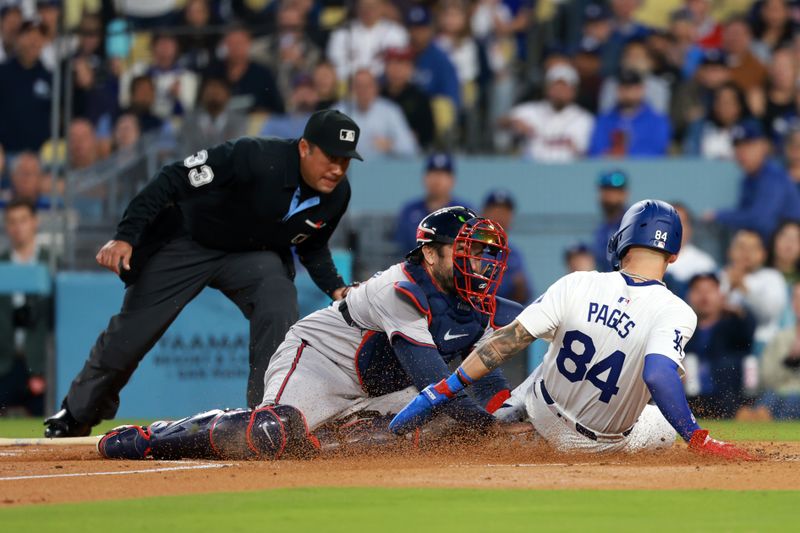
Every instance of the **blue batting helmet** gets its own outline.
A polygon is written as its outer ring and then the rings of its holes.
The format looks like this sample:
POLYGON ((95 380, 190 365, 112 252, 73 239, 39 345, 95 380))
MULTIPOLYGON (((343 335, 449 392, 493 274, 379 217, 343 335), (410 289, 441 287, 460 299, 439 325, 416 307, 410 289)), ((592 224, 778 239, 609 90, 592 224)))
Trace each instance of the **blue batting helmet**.
POLYGON ((608 245, 608 257, 615 270, 620 269, 620 262, 629 248, 635 246, 650 248, 671 255, 678 254, 681 246, 682 236, 682 224, 678 214, 672 205, 658 200, 643 200, 632 205, 623 216, 619 229, 611 238, 608 245))

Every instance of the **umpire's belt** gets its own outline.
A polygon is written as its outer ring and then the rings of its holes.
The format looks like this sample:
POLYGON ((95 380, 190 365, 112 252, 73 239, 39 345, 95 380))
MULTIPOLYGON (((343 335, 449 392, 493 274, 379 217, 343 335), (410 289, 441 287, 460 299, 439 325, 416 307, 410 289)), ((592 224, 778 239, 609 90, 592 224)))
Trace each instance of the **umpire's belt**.
POLYGON ((347 324, 352 327, 359 327, 352 318, 348 309, 346 301, 342 300, 338 307, 338 308, 344 319, 347 324))
MULTIPOLYGON (((560 419, 565 422, 568 426, 573 427, 579 433, 594 441, 607 443, 620 441, 626 437, 631 433, 633 426, 627 430, 620 434, 606 434, 593 431, 563 414, 548 392, 542 379, 538 383, 542 398, 549 409, 560 419)), ((536 386, 534 386, 534 394, 536 391, 536 386)))

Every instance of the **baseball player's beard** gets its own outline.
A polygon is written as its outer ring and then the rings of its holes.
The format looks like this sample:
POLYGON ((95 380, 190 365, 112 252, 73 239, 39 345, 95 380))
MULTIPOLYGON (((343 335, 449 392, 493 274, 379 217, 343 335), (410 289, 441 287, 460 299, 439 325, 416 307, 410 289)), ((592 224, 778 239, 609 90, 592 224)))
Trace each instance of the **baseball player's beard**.
POLYGON ((439 262, 430 269, 435 282, 444 292, 452 294, 456 292, 453 274, 453 269, 452 265, 442 264, 445 262, 439 262))

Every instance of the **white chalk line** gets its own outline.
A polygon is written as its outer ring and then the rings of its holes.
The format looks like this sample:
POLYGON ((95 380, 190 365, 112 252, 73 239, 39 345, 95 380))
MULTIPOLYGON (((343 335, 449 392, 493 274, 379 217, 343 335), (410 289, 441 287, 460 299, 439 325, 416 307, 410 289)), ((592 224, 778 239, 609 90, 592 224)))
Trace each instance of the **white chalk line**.
POLYGON ((142 474, 177 471, 196 470, 224 468, 234 464, 222 463, 201 463, 192 465, 133 470, 102 472, 90 472, 74 473, 54 474, 32 475, 8 477, 0 477, 0 481, 26 480, 77 477, 142 474))
MULTIPOLYGON (((600 466, 602 465, 599 463, 516 463, 514 464, 486 464, 485 467, 492 468, 514 467, 523 468, 554 467, 573 466, 600 466)), ((625 463, 606 463, 601 466, 615 465, 622 465, 625 463)))

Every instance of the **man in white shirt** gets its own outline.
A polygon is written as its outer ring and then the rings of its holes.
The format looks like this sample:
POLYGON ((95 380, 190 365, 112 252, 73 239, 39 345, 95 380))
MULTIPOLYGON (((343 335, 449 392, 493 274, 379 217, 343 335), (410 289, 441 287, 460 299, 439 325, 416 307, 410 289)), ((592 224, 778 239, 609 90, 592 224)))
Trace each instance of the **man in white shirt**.
POLYGON ((714 259, 708 254, 693 244, 692 239, 693 231, 691 214, 685 205, 678 203, 672 203, 677 212, 681 220, 683 228, 683 239, 681 247, 681 252, 676 261, 672 264, 668 266, 667 274, 680 283, 685 284, 695 275, 703 273, 710 273, 717 270, 717 265, 714 259))
POLYGON ((583 156, 586 152, 594 123, 593 116, 574 103, 579 77, 573 66, 564 63, 551 66, 546 73, 546 100, 535 102, 528 102, 515 106, 507 117, 500 120, 500 126, 509 128, 524 137, 523 153, 528 158, 538 161, 551 163, 572 161, 583 156))
POLYGON ((408 46, 408 33, 405 28, 394 22, 383 18, 383 0, 358 0, 356 11, 356 18, 348 25, 333 32, 328 43, 327 56, 335 66, 339 80, 347 79, 360 69, 367 68, 377 77, 383 73, 383 52, 390 48, 403 48, 408 46))
POLYGON ((341 101, 334 107, 353 118, 361 127, 361 139, 359 147, 362 155, 366 158, 385 156, 414 156, 417 152, 417 143, 401 109, 397 104, 380 96, 377 81, 371 71, 365 68, 357 71, 353 76, 352 90, 353 100, 341 101))
POLYGON ((754 351, 758 354, 764 346, 771 341, 780 328, 780 320, 788 302, 786 283, 782 275, 777 270, 764 266, 768 253, 758 232, 742 229, 735 234, 728 251, 729 262, 720 274, 721 287, 727 298, 728 304, 733 307, 745 306, 754 316, 756 320, 754 351))

